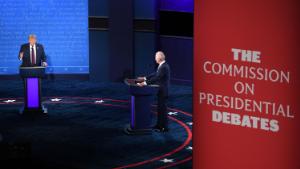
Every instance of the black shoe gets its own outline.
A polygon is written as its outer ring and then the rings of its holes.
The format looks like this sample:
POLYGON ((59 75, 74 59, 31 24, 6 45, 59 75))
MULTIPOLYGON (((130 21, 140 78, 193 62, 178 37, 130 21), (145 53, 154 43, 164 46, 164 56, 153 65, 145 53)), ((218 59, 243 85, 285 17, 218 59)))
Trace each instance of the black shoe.
POLYGON ((168 132, 170 130, 168 128, 164 127, 165 128, 161 128, 160 132, 168 132))
POLYGON ((170 129, 163 127, 161 127, 153 131, 160 132, 168 132, 169 130, 170 129))
POLYGON ((151 128, 155 131, 157 131, 161 130, 162 127, 161 127, 157 125, 156 125, 153 127, 151 128))

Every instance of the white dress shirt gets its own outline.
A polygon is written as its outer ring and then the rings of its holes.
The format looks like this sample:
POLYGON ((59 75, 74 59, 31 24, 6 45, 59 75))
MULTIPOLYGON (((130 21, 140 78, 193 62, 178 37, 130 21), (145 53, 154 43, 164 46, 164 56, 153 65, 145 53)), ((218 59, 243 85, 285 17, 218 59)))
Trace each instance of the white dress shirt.
POLYGON ((157 72, 161 66, 161 65, 165 63, 165 61, 162 61, 159 65, 157 69, 157 72))
POLYGON ((35 62, 36 64, 36 45, 34 44, 33 46, 29 44, 30 50, 30 60, 32 64, 33 62, 31 57, 32 55, 32 46, 34 50, 35 62))

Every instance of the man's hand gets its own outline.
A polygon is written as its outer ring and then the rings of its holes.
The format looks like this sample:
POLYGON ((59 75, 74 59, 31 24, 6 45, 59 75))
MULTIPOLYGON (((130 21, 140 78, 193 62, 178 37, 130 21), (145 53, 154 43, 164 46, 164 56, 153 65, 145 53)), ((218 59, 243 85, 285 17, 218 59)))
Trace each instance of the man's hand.
POLYGON ((140 87, 142 87, 146 86, 146 83, 144 82, 140 83, 138 83, 136 84, 140 87))
POLYGON ((22 52, 20 52, 19 57, 20 60, 22 60, 24 55, 24 53, 22 52))
POLYGON ((147 79, 144 77, 139 77, 136 79, 136 83, 137 82, 141 83, 145 81, 147 79))
POLYGON ((42 66, 47 67, 48 66, 47 62, 42 62, 42 66))
POLYGON ((143 77, 139 77, 136 79, 141 80, 145 80, 147 78, 143 77))

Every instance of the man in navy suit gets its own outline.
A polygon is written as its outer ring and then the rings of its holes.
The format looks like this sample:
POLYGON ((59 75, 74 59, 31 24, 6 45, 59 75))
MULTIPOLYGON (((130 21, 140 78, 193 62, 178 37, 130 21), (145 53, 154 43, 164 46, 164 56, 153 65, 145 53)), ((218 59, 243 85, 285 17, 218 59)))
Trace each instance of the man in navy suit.
POLYGON ((21 66, 24 67, 28 67, 43 66, 47 67, 46 56, 44 50, 43 45, 37 43, 37 40, 36 35, 32 34, 30 35, 29 36, 29 43, 28 43, 21 45, 21 47, 19 53, 19 60, 23 61, 22 62, 21 66))
POLYGON ((166 132, 170 129, 168 129, 167 107, 167 101, 169 93, 170 77, 170 68, 168 64, 165 60, 165 56, 163 52, 159 51, 158 51, 155 56, 155 60, 158 65, 157 71, 145 77, 139 77, 138 79, 144 81, 140 83, 137 84, 141 87, 147 85, 155 84, 159 85, 159 89, 157 97, 158 97, 157 114, 158 112, 157 124, 152 128, 156 131, 162 132, 166 132))

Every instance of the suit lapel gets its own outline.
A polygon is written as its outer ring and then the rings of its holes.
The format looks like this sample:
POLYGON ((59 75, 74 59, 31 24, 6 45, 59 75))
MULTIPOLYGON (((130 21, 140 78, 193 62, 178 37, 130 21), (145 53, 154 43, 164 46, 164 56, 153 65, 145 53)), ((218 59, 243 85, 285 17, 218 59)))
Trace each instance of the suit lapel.
POLYGON ((40 45, 36 44, 36 49, 38 53, 39 50, 39 46, 40 45))
POLYGON ((30 64, 30 45, 29 42, 26 46, 26 51, 28 58, 30 64))
POLYGON ((38 63, 39 59, 40 54, 39 56, 40 48, 40 47, 37 43, 36 45, 36 63, 38 63))

